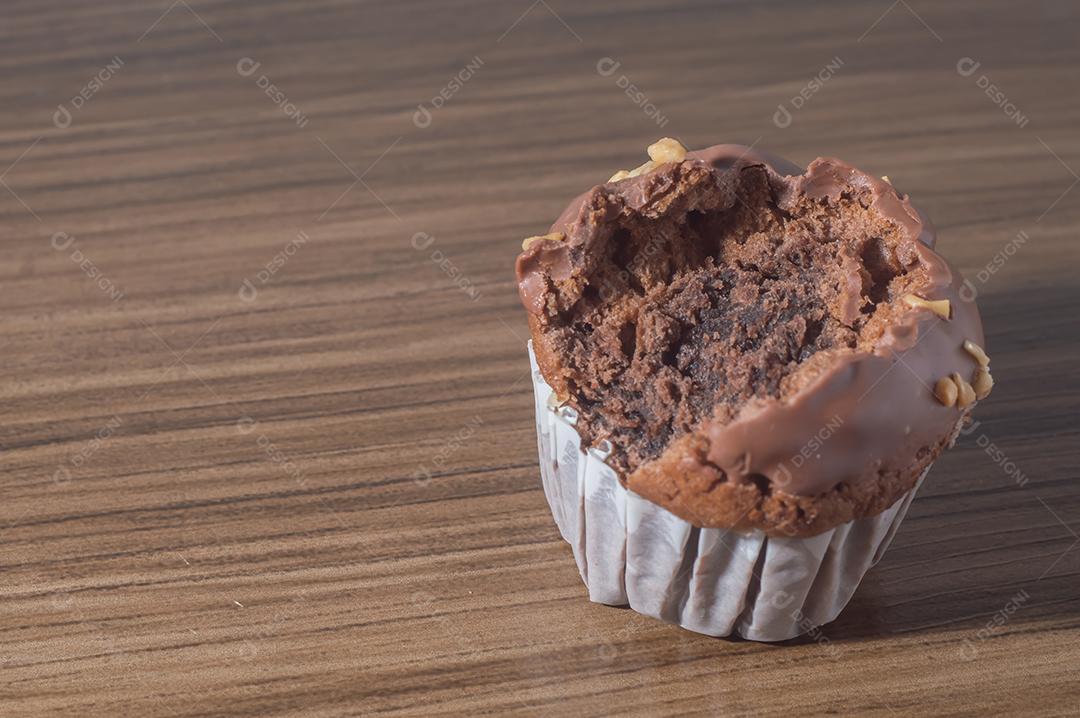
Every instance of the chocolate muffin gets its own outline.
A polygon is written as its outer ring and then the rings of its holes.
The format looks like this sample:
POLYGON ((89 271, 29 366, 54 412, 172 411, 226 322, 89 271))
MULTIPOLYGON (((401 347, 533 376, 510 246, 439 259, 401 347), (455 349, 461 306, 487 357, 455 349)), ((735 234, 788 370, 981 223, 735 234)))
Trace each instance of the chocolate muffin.
POLYGON ((698 527, 760 531, 769 536, 808 537, 884 511, 908 493, 940 453, 952 444, 972 409, 992 388, 978 308, 960 295, 961 276, 934 248, 936 235, 928 220, 884 177, 871 176, 839 160, 820 157, 803 170, 785 160, 735 144, 688 152, 675 140, 663 139, 648 148, 650 161, 632 171, 622 171, 573 200, 545 235, 526 239, 516 264, 520 296, 528 314, 536 363, 558 406, 570 408, 583 450, 601 448, 623 487, 698 527))

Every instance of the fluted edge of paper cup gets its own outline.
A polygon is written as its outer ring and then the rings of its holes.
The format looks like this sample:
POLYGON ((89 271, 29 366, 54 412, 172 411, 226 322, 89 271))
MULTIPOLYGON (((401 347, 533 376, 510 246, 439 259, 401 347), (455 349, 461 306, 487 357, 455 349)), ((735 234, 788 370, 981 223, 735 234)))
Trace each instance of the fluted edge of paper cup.
POLYGON ((744 532, 695 526, 621 486, 615 471, 604 462, 612 448, 605 444, 583 451, 575 426, 578 417, 572 407, 555 405, 552 391, 539 371, 530 342, 528 347, 533 381, 539 457, 544 492, 560 534, 570 545, 591 601, 612 605, 628 605, 638 612, 713 637, 736 635, 755 641, 781 641, 796 637, 834 620, 848 603, 866 572, 883 557, 927 472, 922 474, 914 488, 881 514, 849 522, 810 538, 771 538, 760 531, 744 532))

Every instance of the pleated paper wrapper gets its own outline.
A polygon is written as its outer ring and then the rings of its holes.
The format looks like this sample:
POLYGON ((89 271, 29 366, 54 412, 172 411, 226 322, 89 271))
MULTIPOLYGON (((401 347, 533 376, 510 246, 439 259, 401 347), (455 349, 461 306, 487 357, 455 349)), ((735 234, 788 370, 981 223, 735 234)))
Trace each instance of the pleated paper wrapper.
POLYGON ((561 535, 569 543, 592 602, 632 607, 635 611, 713 637, 736 635, 756 641, 782 641, 804 634, 835 619, 849 601, 865 573, 880 560, 891 541, 926 473, 908 494, 877 516, 856 520, 809 538, 772 538, 759 531, 747 532, 697 527, 621 486, 615 471, 604 462, 610 447, 582 450, 573 409, 548 407, 552 392, 539 371, 530 345, 540 465, 545 495, 561 535))

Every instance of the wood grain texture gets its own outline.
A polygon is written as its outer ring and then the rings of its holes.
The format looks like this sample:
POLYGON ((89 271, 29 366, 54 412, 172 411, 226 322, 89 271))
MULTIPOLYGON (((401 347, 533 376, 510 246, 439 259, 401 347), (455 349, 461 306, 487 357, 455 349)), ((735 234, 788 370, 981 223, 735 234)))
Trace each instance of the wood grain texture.
POLYGON ((0 222, 4 249, 0 266, 0 548, 0 712, 4 715, 513 715, 1074 714, 1080 698, 1080 489, 1077 242, 1080 220, 1079 7, 1071 2, 564 2, 298 2, 5 0, 0 11, 0 222), (511 273, 520 238, 543 231, 572 195, 643 159, 644 146, 664 134, 695 148, 718 142, 756 143, 801 162, 831 154, 890 177, 936 220, 942 250, 976 281, 998 385, 972 433, 937 464, 891 550, 824 637, 780 646, 708 639, 614 608, 590 604, 540 491, 524 342, 526 329, 511 273), (781 103, 792 113, 787 127, 773 121, 781 103), (620 64, 610 75, 596 69, 604 57, 620 64), (832 62, 831 78, 809 85, 832 62))

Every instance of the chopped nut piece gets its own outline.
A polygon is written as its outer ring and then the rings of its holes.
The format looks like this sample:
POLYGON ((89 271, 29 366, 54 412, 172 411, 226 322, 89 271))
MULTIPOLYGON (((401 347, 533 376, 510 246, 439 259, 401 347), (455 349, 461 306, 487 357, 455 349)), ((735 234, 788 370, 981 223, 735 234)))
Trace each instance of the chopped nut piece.
POLYGON ((884 175, 880 178, 884 181, 891 184, 891 182, 888 176, 886 175, 884 175))
POLYGON ((687 150, 681 143, 674 139, 670 138, 662 138, 648 147, 647 152, 651 160, 657 163, 681 162, 686 158, 687 150))
POLYGON ((990 394, 994 383, 992 376, 985 366, 980 366, 976 371, 972 385, 974 391, 977 399, 983 399, 990 394))
POLYGON ((970 340, 965 340, 963 343, 963 347, 977 362, 982 367, 989 366, 990 360, 989 358, 981 347, 970 340))
POLYGON ((949 407, 953 406, 956 402, 958 395, 958 387, 950 377, 943 377, 937 381, 934 389, 934 393, 936 397, 944 406, 949 407))
POLYGON ((607 182, 616 182, 631 176, 629 171, 625 170, 620 170, 613 174, 607 182))
POLYGON ((655 162, 649 161, 630 171, 628 177, 636 177, 654 169, 659 165, 655 162))
POLYGON ((527 238, 522 241, 522 249, 526 250, 529 246, 535 242, 543 240, 548 240, 561 241, 565 240, 565 235, 560 232, 554 232, 546 235, 532 236, 527 238))
POLYGON ((972 404, 976 399, 976 393, 970 384, 962 378, 959 374, 954 372, 949 376, 958 388, 957 407, 964 408, 972 404))
POLYGON ((909 293, 903 297, 904 302, 913 307, 929 309, 944 319, 949 319, 951 312, 951 305, 949 299, 933 300, 928 300, 909 293))

